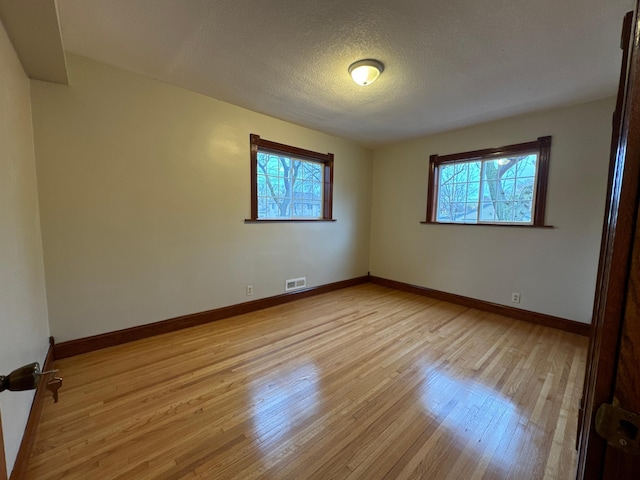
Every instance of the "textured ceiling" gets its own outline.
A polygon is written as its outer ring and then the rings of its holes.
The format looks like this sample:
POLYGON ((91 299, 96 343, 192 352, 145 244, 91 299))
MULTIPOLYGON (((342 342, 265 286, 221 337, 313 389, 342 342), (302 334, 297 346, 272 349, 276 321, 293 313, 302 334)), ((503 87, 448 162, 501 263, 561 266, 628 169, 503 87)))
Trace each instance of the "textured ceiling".
POLYGON ((195 91, 239 106, 373 146, 525 112, 598 99, 615 93, 620 63, 619 40, 623 14, 634 7, 631 0, 203 0, 57 0, 65 50, 195 91), (363 88, 353 83, 347 70, 351 62, 370 57, 384 62, 386 69, 375 84, 363 88))

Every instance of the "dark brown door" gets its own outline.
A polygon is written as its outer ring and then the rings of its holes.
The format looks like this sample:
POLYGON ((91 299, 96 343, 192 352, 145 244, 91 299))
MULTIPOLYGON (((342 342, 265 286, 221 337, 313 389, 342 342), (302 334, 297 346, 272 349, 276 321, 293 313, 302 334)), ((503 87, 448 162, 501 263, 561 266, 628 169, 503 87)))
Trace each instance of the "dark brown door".
MULTIPOLYGON (((613 479, 620 480, 640 478, 640 457, 614 447, 597 433, 595 423, 596 413, 602 404, 611 404, 631 412, 640 413, 640 226, 638 218, 640 171, 640 52, 638 20, 638 0, 635 10, 625 17, 622 40, 623 60, 617 106, 614 116, 607 208, 605 215, 593 323, 583 397, 582 430, 579 435, 578 479, 613 479)), ((624 433, 633 436, 632 424, 624 433)), ((627 443, 618 439, 611 442, 627 443)))

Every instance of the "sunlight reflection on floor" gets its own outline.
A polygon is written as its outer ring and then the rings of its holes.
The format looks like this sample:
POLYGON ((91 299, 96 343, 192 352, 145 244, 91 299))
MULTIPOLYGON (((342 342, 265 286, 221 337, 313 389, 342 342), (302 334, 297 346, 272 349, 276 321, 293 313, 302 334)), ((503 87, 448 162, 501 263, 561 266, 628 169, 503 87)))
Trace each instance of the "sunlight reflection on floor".
POLYGON ((319 406, 320 394, 320 388, 318 370, 314 363, 306 363, 288 371, 278 369, 278 375, 270 379, 261 378, 253 382, 250 388, 253 416, 254 430, 261 443, 278 441, 285 438, 297 422, 301 422, 315 414, 319 406))
POLYGON ((504 474, 511 470, 525 448, 525 441, 532 441, 532 432, 527 417, 519 411, 513 399, 486 386, 474 379, 466 381, 450 377, 444 372, 431 368, 424 368, 425 380, 421 386, 420 398, 429 415, 439 423, 438 430, 431 440, 433 444, 446 435, 457 452, 474 450, 481 463, 486 464, 489 468, 504 474))

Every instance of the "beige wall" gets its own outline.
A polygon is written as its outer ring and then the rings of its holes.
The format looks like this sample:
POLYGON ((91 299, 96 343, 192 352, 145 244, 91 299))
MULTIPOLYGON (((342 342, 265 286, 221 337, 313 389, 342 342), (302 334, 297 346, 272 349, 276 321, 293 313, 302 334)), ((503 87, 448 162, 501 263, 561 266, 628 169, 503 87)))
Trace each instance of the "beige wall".
POLYGON ((284 293, 285 279, 306 276, 309 287, 366 275, 369 259, 370 201, 372 178, 372 152, 352 142, 326 135, 76 56, 68 56, 70 87, 32 81, 32 100, 51 333, 59 342, 284 293), (250 214, 249 133, 277 142, 335 155, 334 223, 243 224, 250 214), (247 284, 254 285, 254 297, 244 295, 247 284))
MULTIPOLYGON (((21 365, 35 361, 43 362, 48 344, 48 328, 39 216, 29 89, 29 82, 1 23, 0 26, 0 374, 5 375, 21 365)), ((4 437, 8 470, 12 469, 29 413, 34 391, 21 392, 3 392, 0 396, 4 437)))
POLYGON ((401 143, 375 150, 370 270, 372 275, 511 306, 511 291, 521 292, 520 308, 586 323, 590 323, 604 210, 612 113, 614 108, 614 98, 572 107, 515 117, 401 143), (530 141, 545 135, 553 135, 548 189, 546 222, 555 229, 503 228, 484 226, 421 225, 426 216, 427 169, 430 154, 448 154, 530 141))

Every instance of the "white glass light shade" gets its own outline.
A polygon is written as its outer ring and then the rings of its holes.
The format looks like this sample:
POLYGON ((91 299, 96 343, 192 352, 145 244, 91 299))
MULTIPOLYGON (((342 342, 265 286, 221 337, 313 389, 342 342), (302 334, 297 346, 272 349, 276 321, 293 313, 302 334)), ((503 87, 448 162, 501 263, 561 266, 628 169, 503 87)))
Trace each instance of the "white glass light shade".
POLYGON ((384 68, 381 62, 369 59, 367 60, 363 60, 356 62, 349 67, 349 73, 351 74, 353 81, 359 85, 364 86, 368 85, 374 82, 382 72, 384 68))

